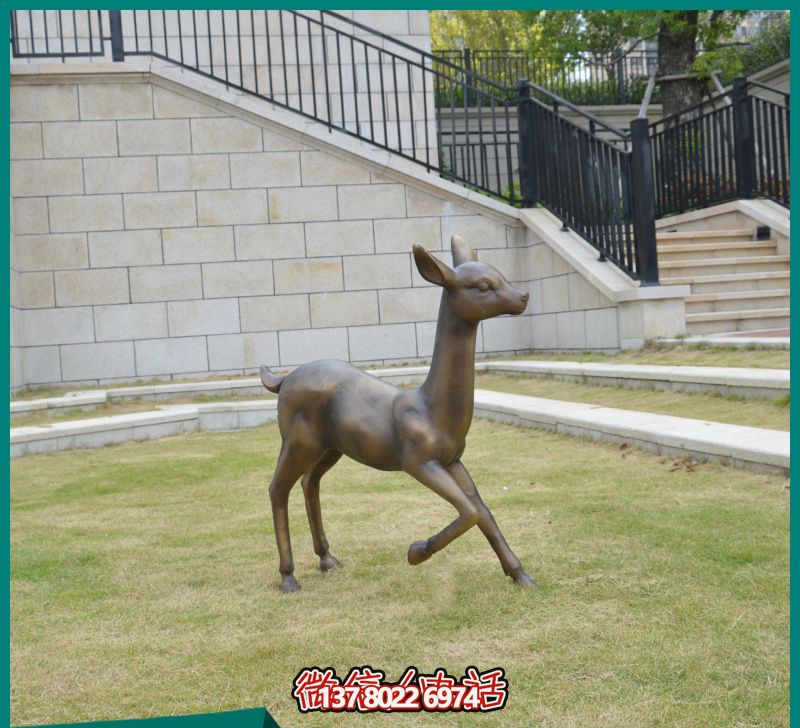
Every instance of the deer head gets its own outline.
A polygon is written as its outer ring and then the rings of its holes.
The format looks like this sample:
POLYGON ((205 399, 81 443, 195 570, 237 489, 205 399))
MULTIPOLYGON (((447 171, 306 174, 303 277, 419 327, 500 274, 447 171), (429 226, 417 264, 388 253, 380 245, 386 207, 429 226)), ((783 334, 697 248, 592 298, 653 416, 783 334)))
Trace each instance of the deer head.
POLYGON ((432 255, 420 245, 413 245, 413 252, 416 264, 421 276, 427 281, 444 289, 447 304, 458 317, 467 322, 474 323, 505 314, 520 315, 525 309, 530 295, 512 286, 500 272, 492 266, 478 261, 476 252, 460 236, 452 235, 451 248, 454 267, 450 267, 432 255))

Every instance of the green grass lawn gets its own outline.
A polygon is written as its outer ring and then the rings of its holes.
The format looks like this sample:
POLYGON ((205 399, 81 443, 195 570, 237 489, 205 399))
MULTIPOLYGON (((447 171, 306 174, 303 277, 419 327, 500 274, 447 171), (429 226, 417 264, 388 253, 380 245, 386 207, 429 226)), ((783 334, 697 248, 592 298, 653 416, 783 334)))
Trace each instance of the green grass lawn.
POLYGON ((666 391, 641 388, 631 389, 622 385, 606 386, 569 382, 543 377, 478 373, 474 384, 478 388, 545 398, 588 403, 611 407, 765 428, 784 430, 790 430, 790 410, 788 397, 773 400, 744 398, 718 395, 713 393, 697 393, 666 391))
MULTIPOLYGON (((690 366, 742 367, 789 369, 790 364, 790 351, 769 348, 715 347, 699 345, 670 345, 657 343, 649 343, 640 349, 625 350, 610 354, 598 352, 539 352, 512 357, 518 359, 544 361, 568 361, 591 362, 614 364, 648 364, 690 366)), ((510 357, 490 357, 497 359, 507 359, 510 357)))
POLYGON ((513 587, 477 528, 419 567, 405 562, 407 545, 442 528, 455 514, 447 504, 403 474, 381 473, 343 460, 323 481, 322 504, 328 538, 344 569, 326 575, 317 571, 299 485, 291 494, 290 515, 299 593, 288 597, 278 592, 277 557, 266 490, 280 443, 276 425, 233 433, 200 434, 11 461, 11 716, 13 725, 203 712, 266 705, 282 726, 377 725, 396 720, 369 716, 299 715, 291 697, 291 680, 304 665, 334 666, 339 672, 368 663, 395 678, 410 663, 427 672, 441 665, 460 677, 467 665, 505 667, 510 685, 507 708, 485 716, 409 714, 400 719, 403 725, 482 726, 782 726, 788 724, 788 526, 789 496, 787 480, 708 464, 697 465, 563 436, 480 421, 472 428, 465 461, 510 543, 540 586, 526 591, 513 587))

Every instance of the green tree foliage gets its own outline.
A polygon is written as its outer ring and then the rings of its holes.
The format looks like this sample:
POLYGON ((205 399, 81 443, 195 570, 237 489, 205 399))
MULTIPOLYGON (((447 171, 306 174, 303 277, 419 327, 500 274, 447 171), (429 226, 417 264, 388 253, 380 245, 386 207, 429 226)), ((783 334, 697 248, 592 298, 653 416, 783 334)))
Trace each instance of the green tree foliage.
POLYGON ((538 26, 528 22, 521 11, 511 10, 430 10, 431 43, 434 50, 467 48, 476 49, 509 50, 528 49, 537 42, 538 26))

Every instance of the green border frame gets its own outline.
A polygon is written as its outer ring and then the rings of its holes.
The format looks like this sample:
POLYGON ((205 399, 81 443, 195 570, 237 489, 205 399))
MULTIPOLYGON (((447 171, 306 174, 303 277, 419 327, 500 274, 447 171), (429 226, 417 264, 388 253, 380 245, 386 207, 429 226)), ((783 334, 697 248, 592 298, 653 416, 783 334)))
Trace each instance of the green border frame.
MULTIPOLYGON (((173 726, 177 728, 220 728, 227 726, 258 728, 277 725, 263 707, 222 713, 140 720, 71 724, 86 726, 129 728, 141 726, 173 726)), ((10 477, 3 489, 2 528, 7 535, 3 544, 2 601, 2 614, 10 629, 10 513, 9 509, 10 477)), ((790 495, 791 602, 796 605, 800 599, 800 588, 797 577, 800 570, 800 544, 795 534, 800 496, 790 495)), ((0 725, 10 725, 10 634, 6 633, 0 656, 5 682, 9 687, 0 704, 0 725)), ((382 3, 382 9, 447 9, 455 6, 459 9, 485 9, 486 2, 462 1, 458 3, 433 2, 419 7, 409 3, 382 3)), ((751 0, 751 2, 727 2, 724 9, 791 9, 788 2, 772 3, 765 0, 751 0)), ((583 9, 642 9, 642 2, 599 2, 595 0, 582 0, 583 9)), ((3 75, 5 90, 2 100, 2 108, 7 128, 10 122, 9 99, 10 57, 3 54, 3 75)), ((792 667, 800 660, 800 646, 797 639, 799 618, 796 610, 792 610, 790 655, 792 667)), ((285 3, 272 3, 271 8, 300 9, 333 9, 344 6, 327 2, 313 4, 305 2, 285 3)), ((10 211, 9 178, 6 174, 4 181, 3 230, 9 230, 10 211)), ((667 9, 711 9, 718 6, 683 1, 667 3, 667 9)), ((792 680, 790 726, 800 726, 797 708, 797 684, 792 680)), ((576 2, 544 2, 540 9, 575 9, 576 2)), ((794 16, 791 20, 791 43, 797 47, 800 31, 800 21, 794 16)), ((10 310, 10 273, 8 267, 2 270, 2 280, 10 310)), ((503 4, 503 9, 529 9, 532 3, 513 1, 503 4)), ((790 163, 790 178, 799 179, 800 165, 796 156, 790 163)), ((107 3, 83 6, 92 9, 121 9, 124 5, 107 3)), ((356 2, 347 5, 347 9, 375 9, 375 3, 356 2)), ((200 9, 219 7, 214 5, 178 4, 171 8, 200 9)), ((9 136, 6 130, 2 138, 4 159, 9 160, 9 136)), ((10 361, 7 355, 2 361, 0 371, 5 372, 5 380, 9 381, 10 361)), ((40 9, 42 5, 14 3, 9 9, 40 9)), ((9 343, 10 321, 2 316, 5 341, 9 343)), ((793 421, 800 412, 800 405, 793 399, 790 412, 793 421)), ((790 129, 791 137, 797 138, 798 118, 796 114, 790 129)), ((10 255, 10 233, 3 243, 6 257, 10 255)), ((799 445, 792 439, 791 450, 792 460, 797 455, 799 445)), ((75 8, 74 4, 47 4, 47 9, 60 7, 75 8)), ((791 82, 791 91, 795 94, 800 83, 795 76, 791 82)), ((800 285, 792 278, 791 293, 794 298, 800 285)), ((3 412, 4 422, 8 430, 9 412, 6 408, 3 412)), ((142 9, 162 7, 154 4, 135 6, 142 9)), ((796 235, 791 237, 791 251, 796 248, 796 235)), ((4 25, 9 29, 9 16, 5 15, 4 25)), ((7 449, 3 454, 7 465, 9 456, 7 449)), ((797 373, 792 360, 792 374, 797 373)))

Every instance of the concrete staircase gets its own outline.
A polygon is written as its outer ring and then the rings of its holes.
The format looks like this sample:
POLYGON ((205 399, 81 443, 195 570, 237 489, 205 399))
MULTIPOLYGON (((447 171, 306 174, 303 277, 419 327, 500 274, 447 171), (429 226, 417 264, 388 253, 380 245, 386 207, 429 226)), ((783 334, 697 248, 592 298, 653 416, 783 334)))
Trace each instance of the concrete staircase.
POLYGON ((658 232, 657 240, 661 284, 682 284, 691 286, 691 293, 686 299, 686 330, 689 335, 788 328, 790 319, 790 289, 789 255, 777 255, 777 242, 772 239, 757 241, 754 228, 698 231, 658 232))

